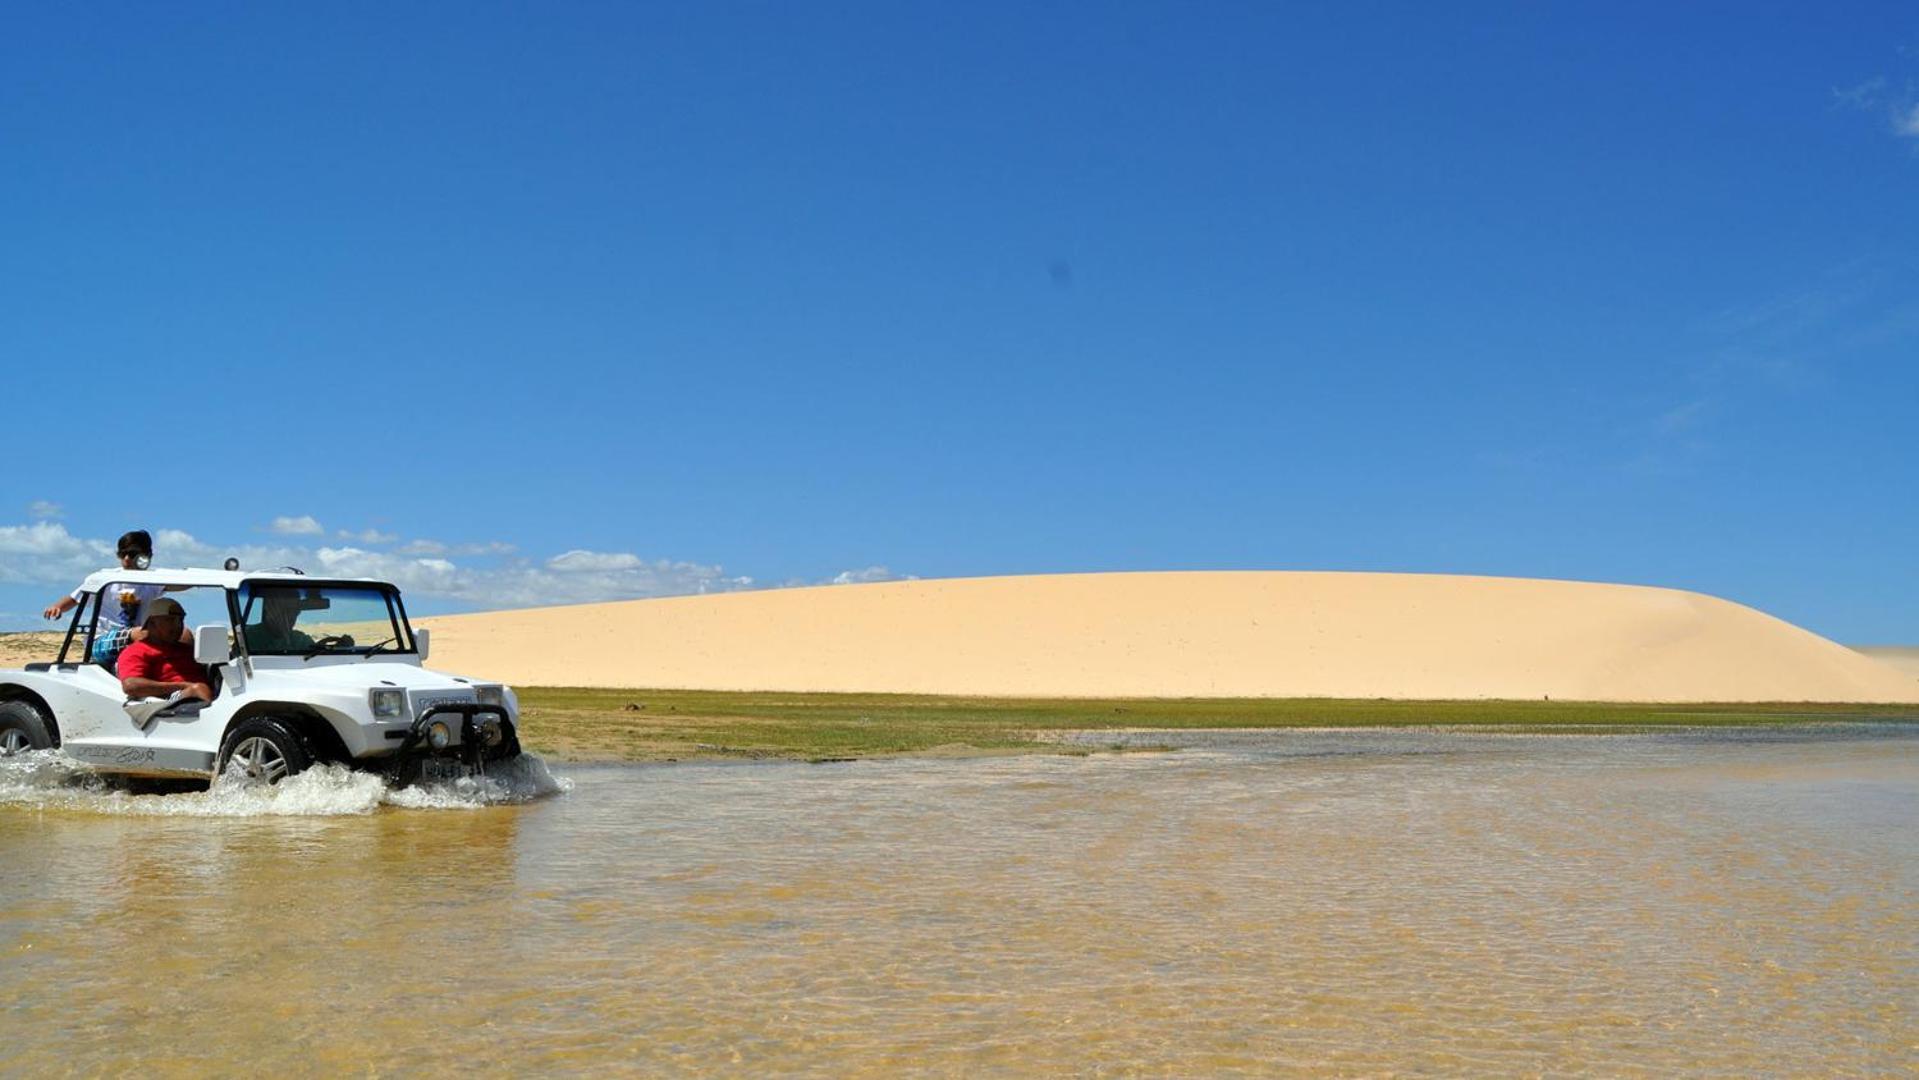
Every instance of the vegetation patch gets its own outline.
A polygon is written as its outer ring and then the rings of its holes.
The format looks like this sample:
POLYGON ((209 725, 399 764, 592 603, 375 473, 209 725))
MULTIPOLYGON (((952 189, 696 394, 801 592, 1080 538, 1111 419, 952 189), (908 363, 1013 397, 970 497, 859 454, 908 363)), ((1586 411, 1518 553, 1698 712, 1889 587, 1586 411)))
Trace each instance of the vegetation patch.
POLYGON ((1423 701, 1322 699, 1023 699, 888 695, 530 687, 517 689, 523 711, 522 742, 542 755, 572 761, 649 761, 758 758, 841 760, 882 755, 944 753, 1085 753, 1087 744, 1060 742, 1063 733, 1097 731, 1441 726, 1572 732, 1682 727, 1778 725, 1864 720, 1919 720, 1915 706, 1809 704, 1633 704, 1542 701, 1423 701))

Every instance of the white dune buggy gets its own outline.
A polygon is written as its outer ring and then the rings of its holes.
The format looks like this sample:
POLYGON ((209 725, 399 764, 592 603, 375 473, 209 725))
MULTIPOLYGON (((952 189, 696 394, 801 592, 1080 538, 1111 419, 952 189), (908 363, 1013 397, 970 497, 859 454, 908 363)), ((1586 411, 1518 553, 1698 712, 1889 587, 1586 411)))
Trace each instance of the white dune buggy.
POLYGON ((398 783, 470 775, 519 756, 517 699, 506 686, 426 670, 429 631, 410 627, 397 587, 371 579, 314 579, 295 571, 156 570, 103 570, 86 581, 87 601, 76 609, 57 660, 0 672, 0 756, 55 747, 93 771, 137 777, 212 779, 230 770, 270 784, 322 761, 385 772, 398 783), (130 702, 111 663, 117 651, 99 614, 104 606, 135 598, 129 585, 160 586, 185 609, 196 660, 208 668, 212 700, 130 702))

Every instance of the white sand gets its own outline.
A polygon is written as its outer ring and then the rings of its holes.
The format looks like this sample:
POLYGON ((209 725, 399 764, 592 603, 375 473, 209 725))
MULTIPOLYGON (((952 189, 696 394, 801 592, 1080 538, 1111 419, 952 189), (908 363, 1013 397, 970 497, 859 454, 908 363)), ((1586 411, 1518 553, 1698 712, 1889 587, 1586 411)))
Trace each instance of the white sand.
POLYGON ((1572 699, 1627 701, 1919 701, 1919 682, 1874 659, 1742 605, 1693 593, 1649 587, 1462 576, 1276 572, 1098 574, 937 580, 751 592, 439 617, 421 620, 435 631, 433 667, 529 685, 888 692, 1008 696, 1182 696, 1572 699))
POLYGON ((64 632, 23 632, 0 634, 0 668, 14 668, 29 662, 50 661, 58 657, 64 638, 64 632))
POLYGON ((1900 672, 1910 679, 1919 682, 1919 646, 1854 646, 1855 650, 1864 654, 1900 672))

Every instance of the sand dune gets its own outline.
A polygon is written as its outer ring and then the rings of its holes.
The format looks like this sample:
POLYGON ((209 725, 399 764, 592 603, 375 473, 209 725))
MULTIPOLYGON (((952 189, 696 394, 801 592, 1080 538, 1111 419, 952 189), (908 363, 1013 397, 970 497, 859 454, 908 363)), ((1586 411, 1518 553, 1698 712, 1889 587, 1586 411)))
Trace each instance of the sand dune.
POLYGON ((429 618, 435 637, 433 666, 528 685, 891 692, 974 695, 1484 698, 1638 701, 1919 701, 1919 682, 1869 657, 1745 606, 1699 594, 1649 587, 1462 576, 1277 572, 1100 574, 934 580, 698 596, 429 618))
POLYGON ((1872 658, 1903 674, 1909 679, 1919 682, 1919 646, 1854 646, 1855 650, 1872 658))

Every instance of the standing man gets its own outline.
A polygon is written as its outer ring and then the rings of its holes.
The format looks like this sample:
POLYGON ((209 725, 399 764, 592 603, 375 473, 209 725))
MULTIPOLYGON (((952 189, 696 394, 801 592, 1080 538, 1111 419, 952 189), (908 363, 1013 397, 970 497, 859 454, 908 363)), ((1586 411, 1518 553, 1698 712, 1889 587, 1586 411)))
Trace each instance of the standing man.
MULTIPOLYGON (((128 641, 140 638, 147 603, 164 593, 164 586, 146 583, 117 582, 103 594, 94 643, 92 659, 99 662, 111 663, 128 641)), ((122 535, 115 546, 122 570, 144 570, 150 567, 153 554, 152 538, 146 530, 133 530, 122 535)), ((88 594, 87 583, 83 583, 68 596, 49 606, 42 614, 49 620, 57 619, 85 602, 88 594)))

